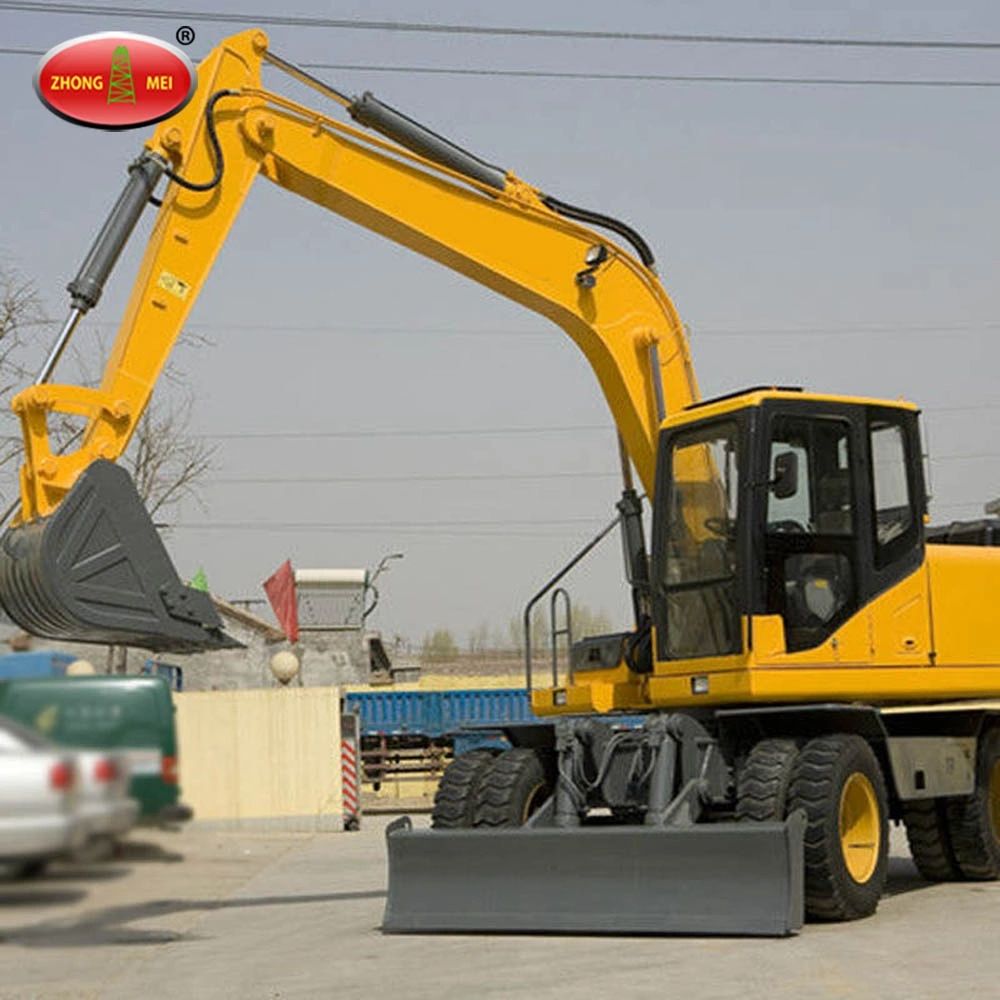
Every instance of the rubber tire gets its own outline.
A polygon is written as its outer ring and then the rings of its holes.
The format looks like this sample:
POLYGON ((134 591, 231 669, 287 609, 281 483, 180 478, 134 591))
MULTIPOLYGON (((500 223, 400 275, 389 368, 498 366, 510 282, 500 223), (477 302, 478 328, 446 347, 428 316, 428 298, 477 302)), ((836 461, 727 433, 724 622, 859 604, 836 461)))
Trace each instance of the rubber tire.
POLYGON ((947 802, 939 799, 931 799, 903 803, 903 818, 911 855, 920 874, 929 881, 938 882, 962 880, 963 876, 953 852, 947 816, 947 802))
POLYGON ((735 818, 739 821, 781 821, 787 816, 787 799, 794 765, 799 753, 798 746, 791 739, 769 738, 756 743, 738 770, 735 818))
POLYGON ((486 772, 479 786, 475 816, 477 827, 521 827, 533 811, 543 804, 552 793, 552 784, 539 756, 535 751, 525 748, 515 748, 501 753, 486 772))
POLYGON ((989 796, 989 782, 991 769, 1000 758, 1000 728, 993 728, 986 731, 980 739, 977 758, 975 791, 972 796, 960 799, 948 799, 945 812, 951 845, 957 865, 964 879, 982 881, 1000 879, 1000 831, 994 831, 990 819, 989 796))
POLYGON ((431 823, 433 829, 457 829, 470 827, 474 825, 477 794, 481 780, 492 764, 495 756, 493 751, 486 749, 476 749, 463 754, 453 759, 444 771, 435 794, 431 823))
POLYGON ((887 879, 889 841, 887 792, 881 768, 871 748, 863 738, 852 734, 836 734, 813 739, 803 747, 794 766, 789 792, 788 811, 803 809, 807 820, 804 842, 805 880, 804 885, 807 916, 815 920, 842 921, 863 918, 875 912, 887 879), (847 869, 840 844, 839 815, 841 794, 847 780, 856 772, 863 774, 872 785, 880 815, 880 844, 874 871, 865 883, 857 883, 847 869))

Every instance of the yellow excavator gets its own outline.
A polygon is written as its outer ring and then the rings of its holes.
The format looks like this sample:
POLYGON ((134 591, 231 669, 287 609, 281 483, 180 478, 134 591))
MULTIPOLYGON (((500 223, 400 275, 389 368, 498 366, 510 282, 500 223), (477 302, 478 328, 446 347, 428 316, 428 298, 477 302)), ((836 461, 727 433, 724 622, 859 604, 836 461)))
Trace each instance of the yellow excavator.
MULTIPOLYGON (((873 913, 886 883, 890 822, 904 823, 919 871, 934 881, 1000 877, 1000 564, 993 521, 928 528, 917 408, 909 403, 762 387, 711 400, 700 399, 683 325, 657 277, 650 247, 635 230, 616 219, 566 203, 454 144, 369 94, 353 99, 273 53, 264 32, 251 30, 224 40, 200 63, 196 99, 158 127, 130 168, 127 183, 70 287, 71 311, 36 381, 13 399, 26 444, 18 514, 0 541, 0 599, 13 620, 40 636, 184 651, 231 645, 207 596, 183 586, 126 472, 117 465, 227 233, 258 175, 467 276, 551 320, 580 347, 593 369, 618 427, 624 483, 617 509, 635 614, 633 630, 572 642, 568 668, 536 688, 529 640, 527 683, 540 724, 508 727, 509 750, 480 749, 455 758, 442 778, 430 830, 416 830, 405 817, 389 826, 386 930, 789 934, 805 919, 849 920, 873 913), (96 304, 121 250, 149 202, 160 207, 143 261, 99 389, 54 383, 53 372, 80 318, 96 304), (267 63, 346 110, 352 125, 265 89, 260 80, 267 63), (73 450, 59 452, 48 435, 51 413, 82 416, 86 428, 73 450), (634 470, 648 499, 653 534, 648 548, 634 470)), ((568 610, 559 574, 536 597, 568 610)))

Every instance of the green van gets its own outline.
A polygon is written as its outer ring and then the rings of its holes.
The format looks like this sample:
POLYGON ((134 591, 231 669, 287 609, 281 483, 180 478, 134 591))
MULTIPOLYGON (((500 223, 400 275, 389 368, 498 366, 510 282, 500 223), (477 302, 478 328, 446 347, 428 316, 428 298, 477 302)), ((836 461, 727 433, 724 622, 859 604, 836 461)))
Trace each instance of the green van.
POLYGON ((113 751, 125 755, 132 773, 129 794, 140 802, 140 822, 172 823, 191 819, 192 809, 180 802, 174 708, 168 683, 160 677, 110 676, 87 676, 20 679, 0 682, 0 714, 29 725, 60 745, 113 751))

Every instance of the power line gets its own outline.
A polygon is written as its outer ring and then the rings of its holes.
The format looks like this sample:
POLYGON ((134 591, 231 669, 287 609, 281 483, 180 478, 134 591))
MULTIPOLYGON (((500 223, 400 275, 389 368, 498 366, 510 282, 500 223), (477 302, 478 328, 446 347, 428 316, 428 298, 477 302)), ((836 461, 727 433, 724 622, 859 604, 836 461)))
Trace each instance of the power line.
POLYGON ((1000 409, 1000 403, 987 403, 983 404, 975 404, 959 406, 922 407, 923 412, 928 413, 964 413, 971 412, 990 411, 1000 409))
POLYGON ((258 476, 213 478, 206 480, 206 485, 283 485, 372 484, 396 484, 434 482, 515 481, 537 481, 571 479, 613 479, 618 477, 619 473, 609 472, 567 471, 542 473, 430 474, 367 476, 334 476, 330 477, 294 476, 282 476, 264 477, 258 476))
MULTIPOLYGON (((326 522, 270 521, 235 521, 227 522, 209 521, 168 523, 161 526, 170 529, 252 532, 265 531, 297 531, 366 533, 373 532, 413 533, 434 535, 457 533, 485 534, 495 537, 506 537, 508 528, 527 530, 545 527, 567 527, 605 523, 606 517, 576 517, 572 518, 546 519, 446 520, 436 521, 326 522)), ((548 532, 532 532, 524 537, 550 537, 548 532)))
MULTIPOLYGON (((816 87, 830 86, 845 87, 940 88, 949 89, 994 89, 1000 87, 1000 80, 984 79, 875 78, 831 77, 796 77, 739 75, 627 73, 541 70, 519 70, 488 68, 438 67, 399 65, 377 65, 346 63, 300 62, 302 68, 340 71, 416 75, 446 75, 466 77, 542 79, 618 82, 660 82, 735 85, 782 85, 816 87)), ((39 56, 44 55, 44 50, 0 48, 0 54, 39 56)))
MULTIPOLYGON (((355 439, 386 438, 479 437, 540 434, 562 434, 603 432, 614 433, 614 428, 608 424, 582 424, 578 425, 547 425, 502 427, 413 429, 409 428, 363 429, 329 431, 323 430, 278 430, 204 433, 193 436, 215 440, 274 440, 355 439)), ((940 413, 975 412, 1000 409, 1000 403, 958 407, 924 408, 925 413, 940 413)), ((943 456, 933 460, 984 458, 1000 457, 1000 453, 980 453, 975 455, 943 456)))
POLYGON ((1000 323, 984 322, 979 324, 916 325, 896 324, 881 324, 850 326, 815 327, 811 326, 774 328, 750 328, 730 329, 715 327, 700 328, 694 325, 689 328, 692 338, 709 337, 769 337, 798 336, 811 337, 841 336, 904 335, 910 336, 972 333, 973 334, 994 333, 1000 329, 1000 323))
MULTIPOLYGON (((489 482, 502 481, 531 482, 590 479, 594 480, 619 478, 617 472, 568 471, 540 473, 467 473, 322 476, 306 476, 294 475, 213 477, 204 482, 209 486, 236 486, 255 485, 294 486, 374 484, 444 483, 461 482, 489 482)), ((1000 459, 1000 452, 982 452, 976 453, 929 456, 931 462, 965 461, 990 459, 1000 459)))
POLYGON ((501 69, 445 67, 368 65, 354 64, 313 63, 300 63, 304 68, 344 71, 355 71, 417 75, 450 75, 471 77, 526 78, 603 81, 732 84, 865 87, 872 86, 934 88, 959 88, 988 89, 1000 87, 999 80, 968 79, 810 77, 700 74, 672 74, 501 69))
POLYGON ((298 431, 245 431, 227 432, 197 435, 201 437, 222 440, 295 439, 329 439, 352 438, 489 436, 549 433, 569 433, 602 431, 613 432, 614 428, 607 424, 588 424, 584 425, 568 425, 474 428, 425 429, 400 428, 388 429, 370 429, 327 431, 314 430, 298 431))
MULTIPOLYGON (((547 330, 525 330, 509 328, 427 327, 397 326, 359 326, 333 327, 322 324, 249 323, 236 321, 191 323, 184 328, 192 333, 204 335, 229 331, 292 334, 318 334, 326 336, 452 336, 464 338, 497 338, 560 339, 557 334, 563 332, 554 326, 547 330)), ((985 321, 978 323, 932 325, 926 324, 879 324, 867 325, 729 328, 689 324, 688 331, 692 339, 713 338, 801 337, 898 335, 985 334, 1000 331, 1000 322, 985 321)), ((120 324, 110 321, 89 322, 90 327, 116 330, 120 324)), ((58 326, 60 321, 48 320, 35 325, 58 326)))
MULTIPOLYGON (((480 529, 458 530, 445 529, 441 530, 403 528, 353 527, 349 529, 320 529, 329 534, 374 535, 383 536, 390 533, 394 536, 426 538, 500 539, 506 541, 517 539, 546 540, 566 540, 579 538, 579 533, 555 532, 536 532, 515 529, 493 530, 480 529)), ((178 523, 164 525, 168 530, 195 531, 206 530, 210 531, 266 533, 292 533, 300 531, 316 532, 316 526, 308 524, 282 523, 249 523, 244 526, 237 524, 199 523, 178 523)), ((600 519, 595 519, 591 524, 598 524, 600 519)))
POLYGON ((960 39, 873 38, 769 35, 731 35, 727 34, 597 30, 555 27, 538 28, 515 26, 336 18, 244 12, 197 11, 163 8, 150 9, 116 5, 103 6, 31 0, 0 0, 0 9, 36 13, 110 17, 117 16, 165 20, 187 19, 206 22, 416 33, 618 41, 664 42, 690 44, 705 44, 869 48, 886 48, 987 51, 1000 49, 1000 42, 960 39))

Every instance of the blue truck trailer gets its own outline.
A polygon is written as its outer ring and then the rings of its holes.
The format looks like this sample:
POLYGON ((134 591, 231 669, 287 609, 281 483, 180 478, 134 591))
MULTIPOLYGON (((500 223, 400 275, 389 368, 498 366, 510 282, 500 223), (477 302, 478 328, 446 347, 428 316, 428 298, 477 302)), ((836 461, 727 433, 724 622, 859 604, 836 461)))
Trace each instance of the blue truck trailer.
POLYGON ((9 680, 56 677, 65 675, 68 666, 78 658, 66 652, 51 650, 33 650, 12 653, 0 656, 0 681, 9 680))
MULTIPOLYGON (((409 691, 387 690, 368 690, 348 693, 344 699, 344 711, 358 715, 364 780, 377 791, 386 780, 425 780, 438 778, 453 757, 481 748, 508 749, 511 745, 504 732, 516 727, 523 733, 526 726, 549 730, 553 720, 540 718, 532 712, 527 690, 523 688, 476 688, 470 689, 409 691)), ((611 720, 617 725, 631 727, 640 725, 643 718, 635 716, 614 716, 611 720)))

